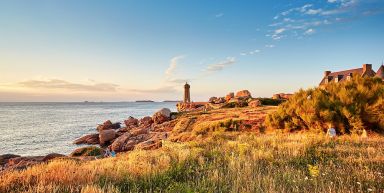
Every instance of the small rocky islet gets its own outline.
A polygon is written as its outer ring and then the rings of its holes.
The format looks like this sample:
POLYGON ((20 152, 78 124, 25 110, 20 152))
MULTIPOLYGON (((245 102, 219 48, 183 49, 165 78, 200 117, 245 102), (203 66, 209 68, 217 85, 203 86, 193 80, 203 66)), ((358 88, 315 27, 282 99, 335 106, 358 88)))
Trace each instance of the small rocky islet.
POLYGON ((136 150, 151 150, 161 148, 164 140, 169 140, 173 142, 179 142, 190 141, 201 137, 201 133, 193 131, 195 126, 201 123, 222 120, 225 125, 231 130, 248 131, 258 131, 262 128, 262 124, 269 109, 258 111, 257 108, 263 106, 263 103, 268 103, 269 99, 259 99, 253 98, 248 90, 243 90, 236 93, 236 95, 232 92, 223 97, 211 97, 208 102, 181 102, 177 104, 177 108, 178 112, 172 112, 167 108, 162 108, 151 116, 147 116, 139 119, 130 116, 125 120, 123 124, 119 122, 114 123, 108 120, 96 127, 96 132, 78 138, 72 143, 83 146, 76 149, 69 155, 65 155, 54 153, 43 156, 22 156, 10 154, 0 155, 0 171, 18 170, 26 168, 36 164, 47 162, 53 159, 74 159, 84 161, 102 159, 106 150, 112 151, 118 153, 136 150), (243 109, 233 113, 229 113, 228 108, 238 108, 243 109), (211 113, 221 118, 216 118, 212 119, 211 113), (238 121, 240 116, 247 117, 238 121))

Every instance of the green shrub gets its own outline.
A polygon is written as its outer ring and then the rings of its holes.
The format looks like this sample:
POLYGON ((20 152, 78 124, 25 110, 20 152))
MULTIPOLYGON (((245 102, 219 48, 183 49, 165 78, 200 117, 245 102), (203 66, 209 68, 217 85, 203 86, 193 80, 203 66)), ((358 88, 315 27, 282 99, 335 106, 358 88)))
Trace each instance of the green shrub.
POLYGON ((276 111, 268 115, 265 122, 269 128, 284 129, 289 131, 306 129, 315 130, 325 130, 329 125, 333 125, 339 133, 359 133, 364 129, 372 130, 380 132, 384 132, 384 85, 382 80, 377 78, 367 78, 355 77, 350 81, 346 81, 338 83, 330 83, 322 87, 314 88, 306 90, 301 90, 293 95, 287 102, 281 104, 276 111))
POLYGON ((282 99, 278 99, 266 98, 258 98, 258 100, 260 100, 262 105, 273 106, 277 106, 286 101, 287 100, 282 99))
POLYGON ((95 146, 87 146, 89 147, 84 147, 76 149, 74 152, 72 152, 70 156, 74 157, 83 156, 98 156, 103 155, 103 149, 100 148, 95 146))
POLYGON ((248 105, 247 101, 241 100, 237 100, 239 101, 231 101, 222 106, 221 108, 239 108, 248 106, 248 105))

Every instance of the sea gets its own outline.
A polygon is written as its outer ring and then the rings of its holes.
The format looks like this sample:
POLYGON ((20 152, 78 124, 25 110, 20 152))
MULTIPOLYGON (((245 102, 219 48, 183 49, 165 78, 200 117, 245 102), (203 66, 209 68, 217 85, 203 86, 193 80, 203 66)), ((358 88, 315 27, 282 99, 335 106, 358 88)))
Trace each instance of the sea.
POLYGON ((81 146, 73 144, 74 140, 86 134, 96 133, 96 126, 107 120, 114 122, 122 122, 130 116, 137 118, 141 118, 145 116, 151 116, 157 111, 162 108, 168 108, 172 111, 176 111, 176 102, 80 102, 78 103, 0 103, 0 155, 5 154, 14 154, 24 156, 32 156, 45 155, 51 153, 70 154, 72 151, 81 146))

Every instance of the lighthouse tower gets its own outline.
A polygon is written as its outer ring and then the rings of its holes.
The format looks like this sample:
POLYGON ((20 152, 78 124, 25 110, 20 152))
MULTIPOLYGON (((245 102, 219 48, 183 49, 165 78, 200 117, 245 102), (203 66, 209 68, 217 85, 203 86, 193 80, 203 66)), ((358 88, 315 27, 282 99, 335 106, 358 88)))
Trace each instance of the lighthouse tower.
POLYGON ((184 103, 189 103, 191 102, 190 95, 190 86, 187 82, 184 86, 184 103))

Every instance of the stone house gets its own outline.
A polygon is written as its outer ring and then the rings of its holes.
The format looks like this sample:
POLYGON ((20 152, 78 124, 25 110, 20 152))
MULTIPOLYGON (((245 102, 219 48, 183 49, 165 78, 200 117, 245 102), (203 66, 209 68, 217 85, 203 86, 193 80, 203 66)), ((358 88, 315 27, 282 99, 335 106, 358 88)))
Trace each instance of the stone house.
POLYGON ((376 73, 372 68, 372 64, 363 64, 361 68, 352 69, 348 70, 335 72, 327 71, 324 72, 324 76, 319 85, 320 86, 324 85, 331 82, 340 82, 344 81, 349 80, 354 76, 369 77, 378 77, 384 80, 384 65, 382 64, 376 73))

